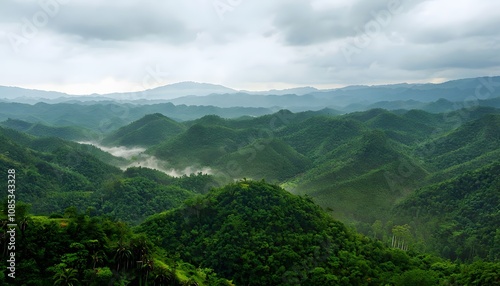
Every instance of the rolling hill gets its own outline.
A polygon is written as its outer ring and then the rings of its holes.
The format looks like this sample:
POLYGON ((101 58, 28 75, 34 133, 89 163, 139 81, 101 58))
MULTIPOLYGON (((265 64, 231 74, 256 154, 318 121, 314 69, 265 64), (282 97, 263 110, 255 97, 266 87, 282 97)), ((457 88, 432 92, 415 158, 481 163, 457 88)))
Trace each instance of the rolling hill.
MULTIPOLYGON (((133 223, 138 223, 149 215, 171 208, 179 206, 184 200, 206 190, 206 185, 217 186, 218 182, 211 176, 204 174, 195 174, 178 178, 171 177, 158 171, 139 168, 128 169, 124 172, 110 163, 118 165, 127 164, 126 160, 115 157, 91 145, 85 145, 56 138, 46 137, 41 138, 29 135, 10 129, 0 128, 0 165, 4 170, 15 169, 17 181, 17 199, 21 201, 32 205, 31 210, 38 215, 47 215, 53 213, 62 213, 67 208, 72 206, 81 211, 91 210, 95 214, 107 214, 112 217, 133 223)), ((0 184, 6 189, 7 180, 0 184)))
POLYGON ((32 123, 14 119, 9 119, 5 121, 0 123, 0 126, 17 130, 29 134, 36 136, 43 137, 55 137, 67 140, 76 141, 83 141, 90 140, 96 137, 95 133, 87 129, 81 127, 69 126, 56 127, 52 126, 48 126, 41 123, 32 123))
POLYGON ((170 253, 179 253, 181 258, 196 265, 204 265, 213 269, 222 276, 242 285, 334 285, 342 280, 342 284, 360 285, 377 284, 387 282, 405 268, 393 269, 392 275, 386 274, 388 264, 400 253, 409 263, 409 257, 404 254, 358 238, 342 224, 329 218, 327 214, 307 199, 292 195, 279 187, 259 182, 241 181, 237 183, 213 190, 206 195, 186 202, 182 208, 153 216, 146 221, 139 227, 139 231, 144 232, 151 237, 162 237, 157 244, 170 253))
POLYGON ((414 230, 415 236, 425 243, 421 245, 423 251, 431 251, 448 258, 470 261, 477 257, 485 259, 500 260, 500 232, 497 227, 500 223, 500 213, 498 209, 500 202, 500 176, 500 161, 483 167, 476 171, 464 173, 457 177, 440 183, 428 186, 418 190, 406 199, 395 206, 393 212, 395 221, 402 223, 409 223, 414 230))
POLYGON ((338 115, 330 110, 295 113, 285 110, 272 114, 254 118, 226 119, 213 115, 182 123, 173 122, 158 114, 148 116, 120 129, 117 133, 123 138, 137 138, 137 145, 147 145, 147 135, 155 134, 158 144, 150 146, 147 153, 168 162, 171 167, 181 169, 189 167, 209 167, 213 174, 227 181, 243 178, 262 179, 281 184, 293 193, 310 195, 322 206, 333 210, 334 216, 344 221, 370 223, 377 219, 386 219, 392 206, 420 187, 448 179, 465 171, 480 168, 483 164, 494 162, 498 156, 498 109, 475 107, 470 109, 441 114, 435 114, 417 110, 392 112, 382 109, 338 115), (163 132, 170 132, 171 123, 185 130, 177 129, 176 135, 168 138, 162 137, 163 132), (152 130, 149 126, 154 126, 156 130, 138 137, 141 130, 152 130), (461 121, 459 128, 453 118, 467 114, 461 121), (157 120, 163 123, 158 125, 150 124, 157 120))
POLYGON ((500 115, 496 114, 487 114, 478 119, 468 122, 457 128, 421 146, 417 149, 417 153, 424 155, 425 159, 433 172, 434 181, 438 181, 447 178, 458 175, 468 170, 473 170, 496 161, 500 156, 500 115))
POLYGON ((104 138, 101 143, 108 146, 125 146, 132 147, 136 146, 143 147, 147 147, 159 144, 172 138, 181 133, 187 128, 185 126, 159 113, 147 115, 146 116, 121 128, 104 138))
POLYGON ((296 177, 285 184, 293 193, 310 195, 322 206, 333 210, 333 215, 341 220, 362 221, 369 221, 373 218, 388 212, 395 201, 405 196, 418 186, 427 173, 423 167, 417 164, 401 150, 397 143, 388 138, 384 132, 375 130, 366 133, 334 149, 328 153, 316 164, 302 175, 296 177), (412 176, 403 182, 394 178, 403 164, 411 166, 412 176))

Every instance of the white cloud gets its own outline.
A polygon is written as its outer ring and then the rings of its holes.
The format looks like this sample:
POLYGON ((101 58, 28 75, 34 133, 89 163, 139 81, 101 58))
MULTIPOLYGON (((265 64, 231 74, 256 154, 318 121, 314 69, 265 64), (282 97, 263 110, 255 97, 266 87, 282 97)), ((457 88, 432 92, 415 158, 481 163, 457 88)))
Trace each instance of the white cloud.
POLYGON ((220 17, 210 0, 163 1, 154 0, 96 1, 73 0, 59 6, 50 16, 36 1, 17 1, 4 1, 0 5, 0 49, 3 64, 0 68, 0 85, 9 85, 58 90, 76 94, 142 90, 147 69, 159 67, 165 75, 153 85, 159 85, 188 80, 221 84, 238 89, 260 89, 270 87, 290 87, 303 85, 332 86, 407 81, 423 81, 435 78, 455 78, 484 75, 497 72, 499 67, 500 20, 497 16, 500 2, 491 0, 467 1, 436 0, 430 1, 389 0, 379 1, 358 0, 353 2, 316 0, 236 1, 219 0, 223 3, 236 3, 220 17), (365 37, 366 28, 377 24, 377 16, 399 1, 401 12, 392 15, 388 23, 381 25, 370 37, 368 42, 347 61, 342 50, 365 37), (36 26, 36 17, 47 13, 47 22, 36 26), (35 25, 36 33, 25 35, 29 29, 25 19, 35 25), (16 53, 11 43, 12 38, 18 39, 16 53))
POLYGON ((132 148, 122 146, 106 147, 94 142, 78 142, 81 144, 85 144, 92 145, 116 157, 120 157, 129 160, 129 163, 123 166, 120 166, 122 170, 132 167, 142 167, 157 170, 165 173, 171 176, 178 177, 185 175, 200 173, 207 174, 213 174, 213 170, 208 167, 204 167, 186 166, 185 168, 181 169, 172 168, 168 162, 157 158, 154 156, 144 153, 147 149, 138 147, 132 148))

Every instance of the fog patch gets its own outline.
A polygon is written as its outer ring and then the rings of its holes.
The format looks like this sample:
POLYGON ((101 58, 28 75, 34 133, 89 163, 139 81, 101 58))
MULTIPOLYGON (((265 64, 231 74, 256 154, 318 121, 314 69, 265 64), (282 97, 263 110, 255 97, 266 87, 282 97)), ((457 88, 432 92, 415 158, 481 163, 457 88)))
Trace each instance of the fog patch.
POLYGON ((112 147, 106 147, 94 142, 79 142, 77 143, 92 145, 116 157, 120 157, 129 160, 130 163, 125 165, 119 166, 123 171, 131 167, 142 167, 157 170, 174 177, 179 177, 186 175, 201 173, 206 174, 213 174, 213 170, 208 167, 201 167, 189 166, 182 169, 177 169, 170 167, 168 162, 157 158, 154 156, 144 153, 147 149, 138 147, 129 148, 124 146, 112 147))
POLYGON ((124 146, 112 147, 106 147, 94 142, 79 142, 77 143, 83 144, 92 145, 116 157, 120 157, 129 160, 136 156, 137 156, 146 151, 146 150, 147 149, 138 147, 130 148, 124 146))
POLYGON ((143 167, 157 170, 163 172, 168 175, 175 177, 180 177, 184 175, 189 175, 195 173, 212 174, 212 169, 208 167, 202 167, 200 168, 192 166, 189 166, 183 169, 169 168, 169 164, 167 161, 161 160, 153 156, 145 154, 140 154, 138 158, 137 158, 130 164, 121 168, 124 170, 131 167, 143 167))

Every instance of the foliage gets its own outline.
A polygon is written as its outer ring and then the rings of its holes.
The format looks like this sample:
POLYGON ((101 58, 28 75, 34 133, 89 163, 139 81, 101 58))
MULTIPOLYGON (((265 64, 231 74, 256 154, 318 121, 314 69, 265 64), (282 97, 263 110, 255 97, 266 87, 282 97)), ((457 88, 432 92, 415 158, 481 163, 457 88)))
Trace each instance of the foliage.
POLYGON ((500 200, 500 162, 485 167, 477 171, 466 173, 458 177, 445 182, 420 189, 404 201, 397 205, 393 213, 401 221, 411 221, 417 235, 422 236, 427 243, 425 250, 432 251, 451 259, 460 259, 466 261, 471 261, 476 257, 499 261, 500 255, 497 245, 500 238, 498 227, 500 223, 500 214, 499 210, 500 200))
POLYGON ((469 279, 471 275, 465 272, 459 273, 456 266, 451 272, 444 268, 440 273, 437 264, 446 265, 438 257, 420 256, 394 248, 388 248, 379 242, 375 242, 348 229, 342 224, 332 219, 308 198, 295 196, 278 187, 261 182, 243 180, 237 183, 210 191, 207 195, 196 197, 187 201, 182 208, 152 216, 137 229, 144 232, 171 255, 176 255, 196 265, 212 268, 223 276, 234 280, 236 284, 249 285, 382 285, 389 283, 396 285, 434 285, 439 281, 443 282, 450 281, 456 276, 462 279, 469 279), (436 264, 432 271, 431 264, 436 264))
MULTIPOLYGON (((470 108, 443 114, 433 114, 422 111, 391 111, 376 109, 342 115, 331 115, 331 110, 295 113, 286 110, 260 117, 246 117, 233 120, 210 115, 182 124, 157 113, 142 117, 145 109, 126 105, 92 105, 98 116, 90 119, 71 105, 62 105, 64 112, 51 105, 40 104, 34 109, 47 111, 43 125, 27 122, 9 121, 16 129, 26 131, 35 126, 56 137, 35 137, 10 129, 0 128, 0 169, 16 169, 17 199, 30 204, 32 213, 43 216, 25 218, 22 225, 28 248, 18 269, 26 273, 25 283, 73 283, 75 275, 80 283, 99 285, 110 279, 136 285, 149 283, 226 284, 230 282, 217 278, 223 276, 243 285, 436 285, 495 285, 498 280, 498 260, 500 256, 499 207, 499 110, 491 108, 470 108), (63 140, 68 126, 96 128, 94 124, 100 124, 99 132, 109 132, 123 127, 108 137, 109 144, 149 146, 148 153, 169 161, 173 168, 209 167, 214 175, 198 173, 175 178, 155 170, 139 167, 120 170, 128 162, 93 147, 63 140), (305 196, 297 197, 274 185, 245 179, 218 189, 221 183, 241 178, 264 179, 281 185, 293 193, 305 196), (146 233, 138 236, 118 221, 141 225, 136 231, 146 233), (348 223, 375 240, 370 240, 330 216, 348 223), (146 243, 154 254, 142 258, 146 243), (66 112, 74 112, 74 117, 58 121, 66 112), (45 232, 49 234, 38 242, 32 237, 45 232), (416 251, 431 253, 450 259, 456 263, 416 251), (194 264, 187 267, 179 258, 194 264), (112 115, 101 115, 108 110, 112 115)), ((198 110, 200 114, 207 111, 207 107, 175 107, 169 103, 145 108, 157 112, 198 110)), ((15 111, 30 109, 25 106, 8 105, 15 111)), ((0 186, 7 190, 7 180, 2 180, 0 186)))
MULTIPOLYGON (((162 251, 154 246, 148 238, 143 235, 134 233, 126 224, 101 217, 92 217, 73 211, 73 217, 63 220, 44 217, 28 217, 28 224, 24 231, 18 233, 19 237, 16 243, 16 285, 120 285, 127 283, 135 285, 168 285, 178 285, 190 281, 197 281, 198 285, 212 285, 208 279, 229 283, 208 271, 198 269, 174 257, 165 257, 162 251)), ((3 238, 0 242, 2 249, 6 246, 7 241, 3 238)), ((3 261, 8 253, 3 251, 2 256, 3 261)), ((6 229, 1 231, 4 238, 6 229)), ((5 280, 11 279, 5 276, 5 280)))
POLYGON ((156 145, 172 138, 179 134, 186 129, 185 126, 159 113, 152 114, 148 115, 126 126, 122 127, 116 131, 104 138, 101 142, 107 145, 122 146, 141 146, 146 147, 156 145))

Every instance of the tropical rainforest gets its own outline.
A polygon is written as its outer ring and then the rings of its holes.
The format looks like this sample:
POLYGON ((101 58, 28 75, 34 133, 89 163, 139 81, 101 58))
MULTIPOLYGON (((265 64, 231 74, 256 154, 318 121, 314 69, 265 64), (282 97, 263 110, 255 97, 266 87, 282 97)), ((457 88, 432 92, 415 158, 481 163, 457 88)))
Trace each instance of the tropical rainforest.
POLYGON ((470 105, 450 110, 414 109, 371 108, 363 111, 341 112, 330 108, 296 112, 285 109, 273 112, 268 109, 177 106, 170 103, 145 105, 95 103, 86 105, 65 103, 28 105, 0 102, 0 166, 3 171, 2 230, 0 241, 4 266, 0 271, 0 283, 4 285, 500 285, 500 109, 489 105, 470 105), (15 231, 15 275, 9 267, 12 254, 12 235, 15 231), (9 220, 15 208, 15 225, 9 220))

